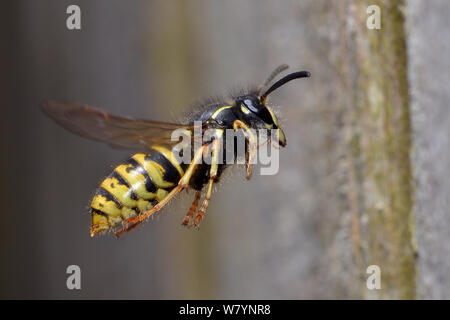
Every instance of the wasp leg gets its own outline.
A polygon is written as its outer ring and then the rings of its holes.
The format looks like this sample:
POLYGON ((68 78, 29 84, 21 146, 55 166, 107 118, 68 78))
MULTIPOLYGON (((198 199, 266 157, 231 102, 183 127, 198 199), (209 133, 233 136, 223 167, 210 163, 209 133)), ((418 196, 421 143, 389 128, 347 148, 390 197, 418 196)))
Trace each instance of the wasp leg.
POLYGON ((188 226, 191 219, 194 215, 194 213, 197 209, 198 204, 201 194, 200 190, 199 192, 198 190, 195 195, 195 198, 191 206, 182 223, 183 226, 188 226))
POLYGON ((247 180, 251 179, 252 173, 252 167, 256 154, 258 147, 257 142, 257 138, 256 136, 245 123, 239 120, 235 120, 233 124, 233 127, 235 131, 239 129, 243 129, 246 133, 249 144, 249 154, 248 159, 246 164, 247 180))
POLYGON ((267 139, 264 143, 260 144, 257 146, 257 150, 258 150, 263 147, 267 145, 269 143, 269 139, 267 139))
POLYGON ((126 220, 125 222, 127 225, 131 223, 137 223, 142 221, 149 217, 154 213, 158 211, 166 205, 173 197, 184 189, 188 184, 192 176, 195 171, 197 166, 201 161, 204 150, 209 146, 207 145, 202 145, 196 152, 192 161, 188 168, 176 187, 163 199, 152 208, 148 211, 136 217, 131 218, 126 220))
POLYGON ((139 225, 142 221, 140 221, 138 222, 133 224, 129 226, 127 226, 120 230, 116 232, 115 231, 115 235, 118 239, 123 233, 125 233, 133 229, 139 225))
POLYGON ((211 196, 212 191, 213 179, 210 179, 208 185, 208 189, 204 199, 201 207, 196 215, 194 220, 193 222, 193 226, 196 228, 198 228, 203 217, 209 205, 209 203, 211 196))
MULTIPOLYGON (((196 211, 201 194, 200 190, 196 194, 194 201, 191 206, 182 223, 183 226, 188 226, 189 223, 191 218, 193 218, 194 214, 195 210, 196 211)), ((124 233, 128 232, 136 227, 141 223, 144 221, 139 221, 124 228, 116 232, 115 233, 116 237, 118 238, 124 233)))
POLYGON ((212 157, 210 173, 210 178, 208 184, 208 188, 206 193, 205 198, 193 222, 194 227, 198 228, 201 221, 202 220, 207 208, 208 207, 212 192, 212 186, 214 182, 217 177, 220 150, 221 140, 221 136, 224 131, 217 130, 221 132, 219 134, 218 132, 219 138, 212 141, 212 157))

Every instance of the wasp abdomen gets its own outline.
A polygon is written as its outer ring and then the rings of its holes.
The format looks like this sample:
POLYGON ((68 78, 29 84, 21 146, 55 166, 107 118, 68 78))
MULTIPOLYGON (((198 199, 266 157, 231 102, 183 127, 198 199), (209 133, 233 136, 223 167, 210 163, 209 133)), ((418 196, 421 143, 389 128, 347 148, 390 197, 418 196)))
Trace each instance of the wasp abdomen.
POLYGON ((143 154, 139 153, 132 156, 126 163, 118 165, 110 175, 102 181, 101 185, 96 191, 91 204, 92 224, 91 235, 109 230, 120 224, 125 220, 141 214, 149 210, 158 202, 165 198, 170 190, 176 185, 184 173, 183 168, 177 161, 170 150, 162 146, 153 146, 150 154, 143 154))

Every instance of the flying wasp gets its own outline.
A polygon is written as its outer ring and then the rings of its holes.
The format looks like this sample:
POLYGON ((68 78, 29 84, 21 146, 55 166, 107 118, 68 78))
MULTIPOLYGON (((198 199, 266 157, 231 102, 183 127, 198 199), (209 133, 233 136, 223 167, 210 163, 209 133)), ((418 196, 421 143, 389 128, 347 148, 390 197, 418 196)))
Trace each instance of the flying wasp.
POLYGON ((88 106, 54 101, 45 101, 41 106, 44 112, 58 124, 77 135, 109 144, 115 147, 129 148, 144 151, 135 154, 127 161, 117 166, 110 175, 105 178, 96 191, 90 205, 90 212, 92 219, 91 236, 111 230, 118 236, 132 229, 160 210, 176 195, 188 187, 196 190, 194 201, 183 220, 181 225, 198 227, 207 209, 211 197, 213 184, 217 182, 226 166, 219 158, 219 149, 224 141, 224 131, 230 129, 235 131, 242 130, 246 139, 245 150, 246 179, 250 179, 252 172, 252 164, 259 146, 253 129, 275 130, 275 141, 282 147, 286 146, 286 138, 275 114, 266 102, 270 93, 292 80, 311 76, 307 71, 294 72, 287 75, 270 85, 276 77, 289 66, 281 65, 273 71, 264 84, 255 89, 247 90, 238 95, 231 97, 229 101, 216 101, 200 107, 198 112, 194 114, 190 123, 186 124, 139 120, 116 116, 88 106), (201 143, 200 147, 192 152, 190 163, 181 162, 174 156, 175 146, 179 142, 171 140, 172 132, 177 129, 182 129, 194 144, 194 121, 201 121, 201 131, 212 130, 213 135, 210 141, 201 143), (210 164, 202 163, 203 154, 210 154, 210 164), (196 211, 203 192, 204 198, 198 212, 196 211))

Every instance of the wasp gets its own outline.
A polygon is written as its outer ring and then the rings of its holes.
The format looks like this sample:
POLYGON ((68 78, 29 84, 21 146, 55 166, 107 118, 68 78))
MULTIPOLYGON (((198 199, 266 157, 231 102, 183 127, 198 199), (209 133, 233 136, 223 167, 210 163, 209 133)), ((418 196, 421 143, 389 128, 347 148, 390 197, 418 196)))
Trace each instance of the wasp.
POLYGON ((224 131, 228 129, 236 131, 241 130, 245 137, 245 158, 246 178, 250 179, 252 172, 252 165, 258 146, 257 137, 252 129, 266 129, 275 130, 275 139, 279 146, 286 147, 286 137, 273 110, 267 104, 267 98, 272 92, 292 80, 311 76, 309 72, 305 71, 294 72, 287 75, 270 85, 279 74, 289 67, 283 64, 272 72, 264 84, 254 89, 248 89, 224 101, 215 101, 199 107, 188 124, 132 119, 107 113, 89 106, 48 100, 40 105, 44 113, 64 128, 80 136, 112 145, 142 151, 133 155, 125 162, 117 166, 101 183, 97 189, 90 204, 92 223, 90 231, 91 236, 111 230, 118 236, 134 228, 160 210, 176 195, 185 189, 191 188, 195 190, 195 198, 183 220, 181 225, 198 227, 208 207, 211 197, 213 184, 217 182, 227 165, 219 161, 219 149, 224 139, 224 131), (174 155, 174 147, 178 142, 171 138, 173 130, 181 129, 194 141, 195 120, 201 122, 201 131, 212 130, 214 134, 208 142, 202 142, 199 148, 191 153, 191 163, 181 163, 174 155), (211 157, 210 164, 202 163, 202 155, 209 153, 211 157), (197 210, 202 194, 204 198, 201 207, 197 210))

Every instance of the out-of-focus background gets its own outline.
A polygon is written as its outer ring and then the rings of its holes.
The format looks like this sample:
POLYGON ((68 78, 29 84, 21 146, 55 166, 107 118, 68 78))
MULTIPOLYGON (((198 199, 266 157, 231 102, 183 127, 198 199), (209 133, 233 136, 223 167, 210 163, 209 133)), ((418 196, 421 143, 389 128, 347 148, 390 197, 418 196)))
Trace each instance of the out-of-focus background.
POLYGON ((450 227, 449 204, 450 67, 450 4, 447 0, 417 1, 264 1, 256 0, 130 1, 100 0, 12 1, 3 4, 0 22, 1 173, 0 194, 0 298, 84 298, 261 299, 450 298, 450 227), (111 236, 90 238, 87 206, 98 183, 130 153, 76 137, 54 124, 39 111, 38 103, 49 98, 90 104, 118 114, 169 121, 177 119, 200 99, 250 84, 260 84, 279 63, 288 63, 293 70, 310 70, 313 78, 292 83, 272 95, 271 102, 279 107, 289 146, 280 152, 281 166, 276 176, 256 176, 248 183, 240 170, 232 170, 214 194, 208 213, 199 231, 187 230, 179 225, 194 194, 184 195, 152 221, 117 240, 111 236), (81 266, 82 290, 66 289, 66 267, 73 264, 81 266), (72 3, 81 7, 81 30, 66 29, 67 8, 72 3), (378 265, 381 270, 381 290, 369 290, 366 285, 368 265, 378 265), (381 8, 381 30, 367 29, 367 6, 374 4, 381 8))

